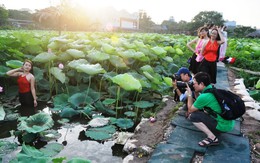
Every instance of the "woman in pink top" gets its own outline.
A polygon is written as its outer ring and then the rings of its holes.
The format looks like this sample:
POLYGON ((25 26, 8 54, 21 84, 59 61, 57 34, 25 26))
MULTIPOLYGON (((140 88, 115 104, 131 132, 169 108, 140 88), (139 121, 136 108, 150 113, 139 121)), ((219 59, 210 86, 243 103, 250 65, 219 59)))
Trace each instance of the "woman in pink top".
POLYGON ((198 37, 188 43, 187 46, 193 53, 193 56, 192 56, 189 68, 190 72, 191 70, 193 74, 195 74, 199 71, 198 70, 199 65, 203 58, 203 56, 201 52, 202 48, 207 40, 209 40, 208 33, 208 28, 206 27, 200 27, 198 30, 198 37), (196 45, 194 49, 192 46, 192 45, 196 45))
POLYGON ((224 41, 223 35, 221 33, 221 28, 213 28, 210 34, 210 38, 204 45, 201 52, 203 54, 204 58, 201 63, 199 67, 199 71, 205 72, 209 74, 211 78, 211 83, 214 84, 216 83, 217 67, 217 63, 218 51, 219 45, 220 45, 225 42, 224 41))

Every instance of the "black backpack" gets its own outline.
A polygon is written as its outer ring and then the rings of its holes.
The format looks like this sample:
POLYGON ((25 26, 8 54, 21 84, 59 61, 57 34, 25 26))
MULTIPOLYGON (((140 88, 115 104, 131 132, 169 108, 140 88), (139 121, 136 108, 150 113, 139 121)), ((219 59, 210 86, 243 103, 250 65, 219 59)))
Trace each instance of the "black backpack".
POLYGON ((210 89, 207 89, 204 93, 213 93, 218 102, 220 106, 222 111, 219 115, 224 119, 229 120, 234 120, 242 116, 245 112, 245 106, 244 102, 239 96, 235 94, 230 91, 222 89, 218 89, 214 87, 210 89))

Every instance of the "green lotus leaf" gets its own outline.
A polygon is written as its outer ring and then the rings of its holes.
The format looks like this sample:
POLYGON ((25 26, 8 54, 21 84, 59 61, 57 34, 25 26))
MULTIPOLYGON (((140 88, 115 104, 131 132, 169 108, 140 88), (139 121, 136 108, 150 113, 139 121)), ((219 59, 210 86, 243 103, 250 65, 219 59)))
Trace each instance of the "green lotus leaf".
POLYGON ((153 80, 154 78, 149 72, 145 71, 143 73, 147 79, 148 78, 149 80, 153 80))
POLYGON ((255 89, 260 89, 260 79, 259 79, 255 87, 257 88, 255 89))
POLYGON ((118 56, 112 55, 111 55, 109 60, 111 64, 117 68, 128 68, 126 64, 122 58, 118 56))
POLYGON ((148 101, 139 101, 137 102, 132 103, 137 107, 140 108, 149 108, 154 106, 154 104, 148 101))
POLYGON ((70 118, 74 116, 79 114, 80 113, 72 108, 69 108, 67 107, 63 109, 62 110, 59 114, 62 118, 70 118))
POLYGON ((2 77, 6 75, 6 72, 10 69, 8 67, 0 65, 0 77, 2 77))
POLYGON ((87 106, 83 108, 85 109, 81 112, 86 115, 91 116, 93 110, 95 110, 95 108, 91 105, 87 105, 87 106))
POLYGON ((172 86, 172 79, 169 77, 164 77, 163 79, 168 86, 172 86))
POLYGON ((80 107, 85 106, 87 104, 91 104, 95 101, 90 97, 88 96, 84 93, 75 93, 77 94, 73 94, 70 98, 69 96, 68 102, 72 104, 72 106, 77 108, 80 107))
POLYGON ((21 120, 21 121, 18 125, 17 129, 20 130, 24 130, 28 132, 29 133, 37 133, 41 132, 50 128, 54 125, 54 122, 50 115, 49 115, 45 113, 41 112, 31 116, 30 117, 25 119, 26 120, 21 120))
POLYGON ((259 101, 260 99, 260 90, 251 90, 250 89, 249 94, 254 100, 259 101))
POLYGON ((68 63, 68 66, 72 68, 75 68, 75 70, 77 66, 83 64, 89 64, 89 62, 85 59, 77 59, 79 60, 74 60, 68 63))
POLYGON ((36 83, 41 80, 43 79, 44 70, 34 66, 33 68, 34 74, 36 81, 36 83))
POLYGON ((102 45, 101 50, 109 54, 113 54, 115 52, 115 48, 112 46, 106 43, 102 43, 102 45))
MULTIPOLYGON (((56 130, 46 130, 48 131, 43 131, 41 134, 41 139, 44 141, 57 140, 62 136, 61 133, 60 133, 56 130)), ((69 121, 67 118, 66 120, 69 122, 69 121)), ((60 119, 59 121, 61 121, 60 119)))
POLYGON ((175 49, 177 54, 179 55, 183 55, 184 54, 182 50, 179 48, 177 48, 175 49))
POLYGON ((7 153, 8 154, 17 149, 18 145, 19 144, 8 142, 10 141, 0 140, 0 161, 3 155, 4 157, 7 153))
POLYGON ((69 96, 68 94, 59 94, 55 96, 54 96, 53 100, 54 106, 57 106, 61 105, 62 106, 66 106, 68 104, 68 100, 69 96))
POLYGON ((73 43, 69 43, 68 46, 69 47, 73 49, 82 49, 86 47, 85 45, 75 43, 74 41, 73 43))
POLYGON ((160 81, 160 77, 158 74, 157 76, 155 72, 153 75, 153 76, 148 72, 144 71, 143 73, 147 79, 148 79, 154 83, 158 85, 162 84, 161 83, 160 81))
POLYGON ((104 106, 102 102, 100 101, 98 101, 94 103, 94 105, 96 109, 97 110, 103 113, 111 115, 116 115, 116 112, 115 111, 104 106))
POLYGON ((142 87, 139 81, 139 80, 136 79, 131 75, 127 73, 123 74, 120 74, 112 78, 112 81, 117 84, 124 89, 128 91, 132 91, 135 90, 139 92, 140 92, 142 91, 142 87))
POLYGON ((116 102, 116 99, 106 98, 108 99, 106 99, 103 101, 101 102, 105 105, 110 105, 116 102))
POLYGON ((6 66, 13 68, 18 68, 23 66, 23 62, 22 62, 18 60, 10 60, 6 62, 6 66))
POLYGON ((145 56, 144 53, 140 52, 136 52, 135 50, 131 49, 121 52, 119 52, 119 55, 124 58, 135 58, 136 59, 141 58, 145 56))
POLYGON ((150 82, 145 76, 138 73, 132 72, 128 74, 130 74, 131 75, 138 80, 139 80, 139 81, 141 84, 142 88, 150 88, 151 86, 150 82))
POLYGON ((66 118, 61 118, 63 119, 56 121, 60 124, 65 124, 69 122, 70 120, 66 118))
POLYGON ((22 147, 22 149, 20 153, 18 153, 16 157, 17 157, 17 162, 25 163, 34 162, 40 163, 40 162, 44 163, 42 162, 50 162, 51 160, 51 158, 44 155, 44 153, 34 147, 27 145, 23 144, 22 147))
POLYGON ((34 58, 33 59, 32 61, 37 62, 44 63, 48 63, 46 62, 52 61, 58 58, 57 57, 57 56, 52 53, 44 52, 43 52, 39 54, 34 58))
POLYGON ((90 50, 92 51, 88 51, 88 53, 87 57, 92 60, 96 62, 105 61, 103 60, 107 60, 111 57, 107 54, 96 50, 90 50))
POLYGON ((112 136, 116 131, 116 130, 115 126, 111 125, 102 127, 89 128, 85 133, 86 136, 91 138, 95 140, 105 140, 111 138, 112 136))
POLYGON ((83 53, 82 51, 75 49, 69 49, 65 51, 73 57, 76 58, 81 58, 85 57, 84 51, 83 53))
POLYGON ((117 118, 116 124, 117 126, 123 129, 127 129, 133 127, 134 125, 134 124, 133 120, 126 118, 119 118, 118 120, 117 118))
POLYGON ((49 48, 53 50, 55 50, 59 49, 60 43, 56 42, 52 41, 54 42, 50 42, 47 46, 49 48))
POLYGON ((62 71, 62 70, 57 67, 51 67, 50 69, 50 73, 57 79, 62 83, 65 83, 65 79, 66 79, 65 75, 62 71))
POLYGON ((140 68, 143 72, 154 73, 154 72, 153 68, 149 65, 144 65, 146 66, 143 66, 140 68))
POLYGON ((86 102, 91 103, 100 99, 101 93, 100 92, 96 92, 96 91, 90 88, 84 92, 93 100, 89 101, 86 102))
POLYGON ((164 57, 167 53, 166 49, 165 51, 164 48, 156 46, 150 49, 157 55, 161 57, 164 57))
POLYGON ((56 155, 62 150, 64 149, 64 146, 62 144, 56 143, 52 143, 48 144, 39 150, 44 153, 44 156, 47 156, 52 157, 56 155))
POLYGON ((79 65, 76 67, 77 71, 82 72, 84 72, 90 75, 93 75, 101 73, 106 73, 106 72, 99 63, 95 64, 86 64, 82 65, 84 64, 79 65))
POLYGON ((89 160, 83 159, 85 158, 81 158, 75 157, 77 158, 73 158, 70 160, 66 162, 69 163, 91 163, 91 161, 89 160))
POLYGON ((132 111, 128 111, 123 114, 126 115, 128 117, 135 117, 136 115, 136 113, 132 111))
POLYGON ((73 60, 73 57, 69 54, 67 52, 63 52, 59 54, 58 53, 58 57, 57 60, 62 61, 68 61, 73 60))
POLYGON ((0 104, 0 121, 3 120, 4 120, 6 114, 3 108, 3 105, 0 104))
POLYGON ((173 61, 173 59, 174 58, 167 56, 163 58, 164 60, 170 63, 174 62, 173 61))
POLYGON ((37 134, 31 133, 24 132, 26 133, 22 134, 22 138, 23 142, 28 143, 33 143, 37 138, 37 134))

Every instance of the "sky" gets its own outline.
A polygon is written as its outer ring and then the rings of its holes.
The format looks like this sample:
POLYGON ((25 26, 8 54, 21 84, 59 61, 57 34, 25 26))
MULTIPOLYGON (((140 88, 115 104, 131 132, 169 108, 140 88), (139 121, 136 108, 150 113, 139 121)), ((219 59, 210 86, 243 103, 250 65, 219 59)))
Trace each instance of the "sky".
MULTIPOLYGON (((172 16, 174 17, 175 21, 179 22, 180 20, 184 20, 190 22, 199 12, 204 11, 216 11, 222 14, 224 20, 232 21, 236 21, 236 25, 250 26, 254 28, 260 29, 260 0, 218 0, 214 1, 210 0, 70 0, 82 7, 91 7, 92 9, 104 7, 111 6, 118 10, 125 10, 131 13, 137 12, 140 10, 144 10, 152 19, 152 21, 158 24, 161 24, 163 20, 168 20, 172 16)), ((45 8, 51 6, 49 5, 55 6, 60 3, 60 0, 0 0, 0 4, 2 4, 8 9, 15 9, 28 8, 32 10, 45 8)))

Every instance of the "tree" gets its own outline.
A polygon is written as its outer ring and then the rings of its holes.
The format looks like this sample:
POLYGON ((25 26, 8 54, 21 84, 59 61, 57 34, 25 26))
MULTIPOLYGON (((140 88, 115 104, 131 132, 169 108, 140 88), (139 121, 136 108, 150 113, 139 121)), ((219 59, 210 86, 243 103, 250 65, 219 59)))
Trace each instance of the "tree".
POLYGON ((151 17, 147 15, 148 14, 144 11, 142 9, 139 13, 139 29, 145 32, 150 32, 150 31, 152 27, 155 23, 151 21, 151 17))
POLYGON ((257 30, 250 27, 244 26, 239 26, 237 27, 233 30, 232 36, 233 35, 235 37, 242 37, 242 38, 247 36, 245 35, 249 35, 248 34, 253 32, 257 30))
POLYGON ((201 12, 194 17, 191 22, 192 25, 192 29, 191 30, 195 31, 200 27, 205 25, 206 24, 210 24, 219 25, 219 26, 224 24, 225 20, 224 22, 222 14, 215 11, 203 11, 201 12))
POLYGON ((32 20, 32 15, 31 13, 27 11, 13 10, 8 10, 9 15, 8 17, 13 19, 24 20, 32 20))
POLYGON ((6 10, 4 5, 0 5, 0 26, 6 25, 7 24, 8 14, 8 10, 6 10))
POLYGON ((34 15, 34 20, 36 20, 41 23, 45 24, 45 25, 49 23, 53 25, 52 26, 57 28, 59 32, 59 35, 61 35, 61 32, 62 28, 65 28, 70 24, 78 22, 78 19, 80 16, 76 9, 71 7, 73 5, 71 5, 66 1, 61 1, 61 5, 60 5, 56 7, 49 7, 41 10, 37 10, 37 11, 34 15))

